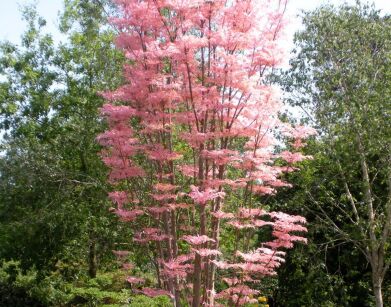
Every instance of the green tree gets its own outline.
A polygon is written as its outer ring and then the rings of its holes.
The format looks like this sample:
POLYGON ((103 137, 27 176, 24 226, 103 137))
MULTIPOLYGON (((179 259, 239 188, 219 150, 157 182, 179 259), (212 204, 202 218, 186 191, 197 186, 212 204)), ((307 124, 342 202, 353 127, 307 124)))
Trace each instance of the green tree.
POLYGON ((319 170, 324 172, 324 180, 333 180, 317 186, 318 182, 303 186, 307 202, 311 202, 311 208, 334 235, 334 239, 347 243, 347 247, 358 250, 370 264, 372 285, 376 306, 383 306, 382 286, 390 265, 391 209, 391 133, 389 124, 391 115, 391 80, 390 76, 391 52, 391 21, 389 16, 383 16, 371 6, 358 4, 354 6, 345 5, 338 8, 324 6, 312 12, 306 13, 303 20, 305 29, 295 35, 296 48, 291 69, 282 77, 285 88, 292 93, 288 100, 306 110, 320 131, 321 150, 327 161, 323 166, 329 169, 319 170))
POLYGON ((68 135, 72 138, 67 141, 74 144, 73 150, 70 154, 69 159, 79 157, 78 172, 88 183, 98 177, 99 184, 90 186, 85 194, 90 214, 87 222, 89 249, 88 258, 90 277, 95 277, 97 268, 97 244, 102 243, 109 238, 110 228, 107 222, 100 220, 106 215, 102 211, 108 208, 104 205, 107 193, 106 185, 102 181, 106 174, 106 170, 98 159, 98 154, 100 149, 95 140, 96 136, 102 129, 102 124, 100 120, 99 108, 103 103, 103 99, 99 96, 99 92, 118 86, 122 81, 121 76, 123 57, 121 53, 115 49, 113 42, 114 38, 113 31, 107 24, 106 14, 110 7, 110 1, 72 1, 68 0, 64 3, 65 9, 61 19, 61 31, 68 36, 69 42, 60 46, 58 54, 57 63, 60 68, 62 82, 65 86, 64 95, 60 101, 58 115, 62 118, 69 118, 64 123, 64 127, 68 128, 68 135))
POLYGON ((308 245, 288 253, 286 264, 279 272, 278 279, 278 286, 272 295, 277 306, 372 306, 373 297, 371 295, 371 270, 363 254, 355 246, 352 242, 343 237, 331 227, 323 214, 322 209, 341 228, 346 232, 353 231, 350 220, 340 213, 339 205, 345 201, 345 192, 338 175, 338 169, 333 158, 329 156, 328 145, 319 140, 313 140, 306 146, 305 154, 312 155, 314 159, 300 164, 300 172, 289 175, 289 181, 295 183, 293 188, 282 191, 274 198, 269 200, 275 208, 289 212, 306 216, 308 224, 308 245))
POLYGON ((80 266, 79 271, 87 263, 90 277, 94 277, 100 260, 111 256, 110 251, 122 229, 110 212, 107 200, 106 171, 98 156, 99 148, 95 141, 96 134, 103 130, 103 124, 99 119, 99 107, 104 103, 98 92, 116 86, 121 80, 116 77, 121 75, 123 57, 113 46, 113 31, 106 24, 104 2, 99 5, 86 1, 66 1, 61 21, 61 29, 68 39, 57 47, 49 35, 41 35, 45 22, 31 6, 24 9, 23 15, 29 27, 22 39, 21 47, 5 42, 1 45, 0 70, 5 80, 0 84, 0 126, 5 131, 0 162, 1 189, 0 204, 1 241, 0 258, 19 258, 24 268, 35 266, 43 272, 53 269, 60 260, 80 266))

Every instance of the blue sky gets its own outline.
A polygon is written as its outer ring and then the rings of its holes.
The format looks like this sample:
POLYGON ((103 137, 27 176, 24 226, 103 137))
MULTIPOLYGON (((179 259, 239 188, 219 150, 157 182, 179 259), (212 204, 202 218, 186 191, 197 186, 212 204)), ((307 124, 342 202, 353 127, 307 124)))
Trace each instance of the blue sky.
POLYGON ((40 15, 44 17, 47 21, 47 25, 48 31, 58 34, 56 30, 58 22, 58 13, 62 8, 62 0, 40 0, 36 1, 26 0, 0 0, 0 40, 9 40, 15 43, 19 42, 19 38, 24 31, 26 26, 24 22, 21 19, 21 14, 19 9, 20 5, 25 4, 36 2, 38 3, 37 9, 40 15))
MULTIPOLYGON (((25 26, 21 19, 21 15, 18 8, 22 4, 32 3, 34 0, 0 0, 0 40, 9 40, 15 43, 19 42, 20 35, 24 32, 25 26)), ((47 20, 47 28, 49 32, 53 33, 56 40, 61 39, 56 29, 58 22, 58 13, 62 8, 62 0, 35 0, 38 4, 38 13, 47 20)), ((307 10, 312 9, 324 3, 342 4, 344 0, 290 0, 289 7, 289 13, 291 17, 298 14, 302 9, 307 10)), ((386 13, 391 14, 391 0, 374 0, 375 4, 378 9, 382 9, 386 13)), ((293 19, 289 28, 288 35, 292 36, 295 31, 300 27, 300 22, 293 19)), ((349 0, 346 2, 354 3, 354 0, 349 0)))

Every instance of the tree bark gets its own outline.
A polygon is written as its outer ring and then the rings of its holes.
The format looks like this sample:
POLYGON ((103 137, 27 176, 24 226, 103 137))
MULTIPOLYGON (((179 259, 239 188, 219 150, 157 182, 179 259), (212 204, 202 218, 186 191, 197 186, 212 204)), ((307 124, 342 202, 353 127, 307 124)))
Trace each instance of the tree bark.
POLYGON ((382 281, 381 283, 380 277, 373 277, 377 279, 378 280, 373 280, 373 290, 375 298, 376 306, 377 307, 383 307, 382 287, 382 281))
POLYGON ((92 239, 90 240, 89 249, 89 253, 88 257, 89 261, 88 260, 89 268, 89 277, 91 278, 95 278, 97 273, 97 263, 96 248, 96 244, 94 239, 92 239))
POLYGON ((372 273, 372 281, 374 294, 375 298, 375 302, 377 307, 383 307, 382 288, 382 276, 381 272, 383 271, 384 263, 384 249, 380 241, 376 235, 376 226, 375 215, 371 185, 371 183, 369 175, 369 171, 365 156, 365 150, 361 140, 360 134, 357 135, 358 147, 358 151, 360 155, 360 161, 362 173, 363 186, 364 190, 364 199, 367 206, 368 211, 369 225, 369 244, 370 258, 372 273))
MULTIPOLYGON (((199 307, 201 302, 202 270, 202 258, 197 252, 195 255, 194 269, 193 286, 193 294, 192 307, 199 307)), ((206 235, 206 220, 205 205, 199 205, 200 223, 200 235, 206 235)), ((201 185, 204 178, 204 162, 201 155, 198 160, 198 180, 201 185)), ((202 144, 199 149, 200 154, 204 150, 204 146, 202 144)))
MULTIPOLYGON (((192 307, 198 307, 200 306, 201 298, 201 290, 202 272, 201 267, 202 269, 202 259, 200 255, 196 253, 195 258, 194 271, 193 292, 193 298, 192 307)), ((205 235, 206 233, 206 223, 205 210, 205 206, 201 205, 200 208, 200 220, 201 224, 200 227, 201 231, 201 235, 205 235)))

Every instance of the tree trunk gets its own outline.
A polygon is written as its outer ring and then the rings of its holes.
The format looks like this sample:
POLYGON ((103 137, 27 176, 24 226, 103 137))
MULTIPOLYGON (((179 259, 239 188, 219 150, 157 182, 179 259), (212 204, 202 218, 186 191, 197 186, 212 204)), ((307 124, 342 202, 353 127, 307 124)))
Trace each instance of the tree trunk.
POLYGON ((376 232, 376 228, 375 211, 373 203, 373 198, 371 186, 371 181, 369 175, 369 169, 366 160, 364 147, 362 143, 361 138, 359 134, 357 134, 358 151, 360 156, 360 160, 362 175, 362 179, 364 191, 364 199, 367 206, 368 211, 369 227, 369 244, 368 249, 370 252, 370 260, 372 271, 372 277, 373 289, 375 298, 376 306, 379 307, 383 307, 382 290, 382 272, 384 264, 384 248, 383 250, 381 239, 378 239, 376 232))
POLYGON ((89 277, 91 278, 95 278, 97 273, 97 264, 96 249, 96 245, 95 240, 91 239, 90 241, 89 248, 89 256, 88 254, 89 262, 88 260, 89 266, 89 277))
MULTIPOLYGON (((201 299, 202 293, 201 295, 202 273, 202 259, 200 255, 196 253, 195 257, 194 270, 193 291, 193 296, 192 307, 199 307, 201 304, 201 299)), ((200 234, 205 236, 206 232, 206 226, 205 207, 203 206, 199 206, 200 212, 200 223, 201 221, 200 230, 200 234)))
POLYGON ((193 288, 193 294, 192 307, 198 307, 200 306, 201 296, 201 256, 197 254, 195 256, 195 262, 194 266, 195 270, 194 273, 193 288))
POLYGON ((382 287, 382 285, 380 281, 373 281, 373 289, 375 298, 376 306, 377 307, 383 307, 382 287))

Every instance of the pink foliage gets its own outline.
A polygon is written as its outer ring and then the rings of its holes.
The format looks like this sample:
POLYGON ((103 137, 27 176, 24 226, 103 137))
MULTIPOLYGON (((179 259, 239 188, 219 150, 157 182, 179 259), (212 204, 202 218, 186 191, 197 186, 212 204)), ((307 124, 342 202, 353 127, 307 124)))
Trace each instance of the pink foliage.
POLYGON ((163 192, 167 192, 175 190, 178 186, 173 185, 165 183, 157 183, 159 184, 155 184, 154 187, 157 191, 163 192))
MULTIPOLYGON (((306 232, 304 218, 277 212, 267 212, 256 199, 265 195, 273 195, 281 188, 291 187, 280 176, 295 169, 291 164, 310 158, 296 151, 274 152, 278 141, 276 135, 281 134, 293 141, 293 147, 298 150, 304 145, 303 139, 315 133, 313 129, 301 126, 294 127, 279 120, 279 112, 282 106, 277 89, 265 82, 265 75, 283 61, 280 41, 284 20, 283 16, 285 0, 208 1, 194 0, 115 0, 121 14, 110 20, 120 31, 115 43, 130 61, 124 68, 125 84, 113 91, 102 94, 108 102, 100 109, 107 121, 109 128, 96 139, 104 148, 101 153, 102 160, 109 169, 109 180, 116 189, 108 195, 117 208, 111 210, 134 231, 133 242, 151 250, 157 279, 164 289, 142 288, 141 293, 149 296, 168 295, 179 304, 181 297, 194 306, 217 306, 216 298, 228 299, 231 305, 239 306, 253 301, 252 296, 259 293, 249 285, 274 274, 283 261, 283 249, 292 247, 295 242, 306 242, 297 232, 306 232), (238 247, 243 251, 233 251, 227 255, 222 254, 220 238, 221 230, 229 225, 238 236, 238 247), (261 226, 272 234, 274 240, 262 244, 258 249, 246 245, 261 226), (230 286, 215 296, 215 278, 221 274, 230 286), (285 166, 274 166, 275 159, 287 161, 285 166), (223 271, 215 275, 216 269, 223 271)), ((130 254, 117 251, 116 255, 122 260, 130 254)), ((130 284, 142 282, 136 277, 128 277, 130 284)))
POLYGON ((128 202, 128 198, 126 192, 122 191, 114 191, 116 192, 111 192, 109 193, 109 197, 112 201, 113 203, 117 204, 119 208, 122 208, 123 205, 128 202))
POLYGON ((188 236, 184 236, 183 239, 184 240, 188 243, 192 245, 200 245, 209 242, 215 242, 215 240, 205 235, 199 236, 194 236, 186 235, 188 236))
POLYGON ((132 210, 124 210, 120 209, 114 211, 120 218, 122 221, 129 222, 134 220, 139 216, 143 214, 145 213, 143 212, 145 211, 136 209, 132 210))
POLYGON ((199 187, 193 186, 191 186, 191 191, 188 195, 193 199, 195 203, 202 205, 206 204, 208 201, 213 200, 217 198, 224 198, 225 194, 224 192, 219 192, 213 189, 209 188, 206 189, 202 191, 200 191, 199 187))
POLYGON ((305 156, 300 153, 296 152, 296 153, 289 152, 287 151, 283 151, 282 153, 281 151, 280 157, 289 163, 294 163, 302 161, 306 159, 312 158, 309 156, 305 156))
POLYGON ((194 252, 201 256, 201 257, 218 256, 222 254, 219 250, 213 249, 208 249, 204 248, 206 249, 194 249, 194 252))
POLYGON ((126 281, 131 284, 136 284, 143 283, 146 281, 142 278, 134 277, 135 276, 130 276, 126 278, 126 281))
POLYGON ((218 219, 231 219, 235 217, 236 216, 232 213, 226 213, 220 210, 219 211, 213 212, 212 211, 211 215, 218 219))
POLYGON ((179 258, 166 262, 161 262, 163 263, 163 267, 164 275, 173 278, 173 277, 178 278, 185 279, 188 275, 193 270, 193 266, 194 265, 183 263, 188 261, 188 259, 184 260, 179 258))

